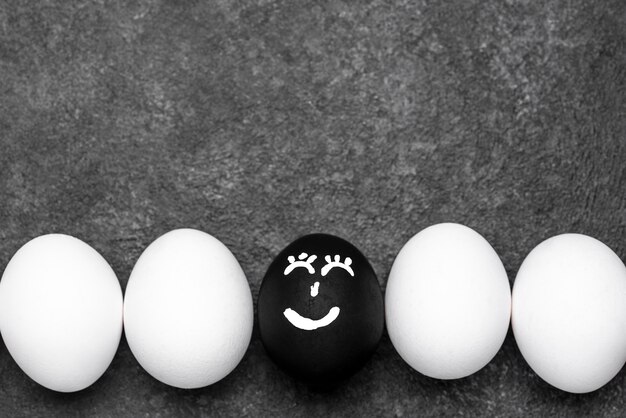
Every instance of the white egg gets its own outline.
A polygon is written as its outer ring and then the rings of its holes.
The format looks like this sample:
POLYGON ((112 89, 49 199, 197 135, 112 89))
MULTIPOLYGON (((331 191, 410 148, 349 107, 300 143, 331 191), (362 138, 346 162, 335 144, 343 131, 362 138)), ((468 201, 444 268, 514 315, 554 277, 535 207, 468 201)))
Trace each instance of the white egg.
POLYGON ((626 360, 626 268, 618 256, 608 247, 596 239, 580 234, 563 234, 548 239, 533 249, 521 265, 513 286, 512 327, 518 347, 531 368, 545 381, 562 390, 574 393, 584 393, 596 390, 611 380, 623 366, 626 360))
POLYGON ((169 385, 181 388, 197 388, 207 386, 220 380, 230 373, 242 359, 250 342, 253 323, 253 305, 250 289, 243 271, 232 253, 217 239, 206 233, 191 229, 178 229, 165 234, 152 243, 143 253, 137 262, 128 281, 124 305, 124 320, 126 337, 131 350, 142 367, 155 378, 169 385))
POLYGON ((8 264, 0 282, 0 331, 10 354, 24 372, 35 381, 50 389, 62 392, 73 392, 86 388, 97 380, 108 368, 117 350, 121 336, 123 320, 123 299, 120 285, 113 270, 97 251, 78 239, 66 235, 52 234, 35 238, 20 248, 8 264))
POLYGON ((485 239, 472 229, 459 224, 443 223, 426 228, 408 241, 396 257, 389 276, 385 298, 387 328, 391 341, 402 358, 412 367, 424 375, 441 379, 454 379, 467 376, 483 368, 496 354, 504 341, 509 325, 511 302, 511 292, 506 272, 497 254, 485 239))

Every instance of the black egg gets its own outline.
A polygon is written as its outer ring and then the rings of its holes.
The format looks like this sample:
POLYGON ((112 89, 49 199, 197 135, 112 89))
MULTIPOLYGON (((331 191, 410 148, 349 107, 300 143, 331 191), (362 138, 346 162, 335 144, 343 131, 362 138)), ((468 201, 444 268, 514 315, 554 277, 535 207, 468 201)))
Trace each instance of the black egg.
POLYGON ((335 236, 324 234, 312 234, 301 237, 286 247, 271 264, 262 282, 258 300, 258 315, 261 339, 270 357, 286 372, 318 389, 331 388, 360 369, 373 354, 382 336, 384 324, 383 296, 374 271, 363 254, 352 244, 335 236))

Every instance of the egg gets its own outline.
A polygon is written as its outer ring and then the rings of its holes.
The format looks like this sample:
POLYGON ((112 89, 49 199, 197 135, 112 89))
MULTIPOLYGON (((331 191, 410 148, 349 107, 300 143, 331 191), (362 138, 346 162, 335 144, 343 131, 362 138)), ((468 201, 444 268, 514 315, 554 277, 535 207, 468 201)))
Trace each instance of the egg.
POLYGON ((353 245, 338 237, 325 234, 312 234, 301 237, 282 250, 270 265, 263 279, 258 299, 258 315, 260 336, 268 354, 287 373, 317 389, 331 389, 360 369, 374 353, 382 336, 384 324, 383 297, 374 270, 363 254, 353 245))
POLYGON ((125 333, 130 349, 141 366, 152 376, 165 384, 184 389, 198 388, 210 385, 224 378, 237 366, 242 359, 250 342, 253 324, 253 305, 251 293, 245 274, 234 256, 225 245, 207 233, 191 229, 180 229, 166 233, 147 247, 136 263, 129 278, 124 303, 124 319, 125 333))
POLYGON ((553 386, 567 392, 582 393, 594 391, 606 384, 620 371, 626 360, 626 268, 618 256, 608 246, 593 238, 579 234, 564 234, 547 239, 534 248, 522 263, 514 283, 512 305, 512 327, 516 342, 523 356, 533 370, 544 380, 553 386))
POLYGON ((93 384, 108 368, 118 348, 122 330, 123 298, 119 281, 110 266, 97 251, 78 239, 63 234, 51 234, 35 238, 19 249, 8 264, 0 282, 0 332, 10 354, 22 370, 36 382, 50 389, 61 392, 73 392, 81 390, 93 384))
POLYGON ((385 299, 387 328, 391 342, 400 355, 412 368, 429 377, 440 379, 457 379, 473 374, 488 364, 498 351, 506 336, 510 319, 511 295, 507 274, 496 252, 480 234, 462 224, 444 223, 428 227, 411 238, 400 251, 393 264, 388 280, 385 299))

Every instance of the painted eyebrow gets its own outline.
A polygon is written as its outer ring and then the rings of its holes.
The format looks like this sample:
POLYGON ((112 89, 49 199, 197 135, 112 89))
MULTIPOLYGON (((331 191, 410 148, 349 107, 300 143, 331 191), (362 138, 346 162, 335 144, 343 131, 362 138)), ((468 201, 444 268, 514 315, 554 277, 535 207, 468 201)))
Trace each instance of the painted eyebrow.
POLYGON ((326 255, 324 260, 328 263, 322 268, 321 273, 322 276, 326 276, 331 269, 336 268, 341 268, 348 272, 354 278, 354 273, 351 267, 352 261, 350 257, 346 257, 345 262, 341 262, 341 258, 339 255, 335 255, 334 260, 332 260, 330 255, 326 255))
POLYGON ((298 260, 292 255, 288 256, 289 265, 285 268, 284 273, 285 277, 287 275, 296 268, 301 267, 306 268, 310 274, 314 274, 315 270, 311 264, 317 259, 316 255, 309 255, 304 252, 298 256, 298 260))

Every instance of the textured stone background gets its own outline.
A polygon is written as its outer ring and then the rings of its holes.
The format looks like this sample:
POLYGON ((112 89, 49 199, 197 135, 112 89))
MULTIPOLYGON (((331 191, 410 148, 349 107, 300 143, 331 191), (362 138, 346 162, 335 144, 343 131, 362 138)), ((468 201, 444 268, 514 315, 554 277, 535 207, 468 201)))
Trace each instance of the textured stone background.
MULTIPOLYGON (((98 249, 116 270, 123 288, 140 251, 161 234, 176 227, 193 227, 211 233, 227 244, 242 264, 256 300, 261 278, 274 255, 297 236, 314 231, 335 233, 355 243, 371 259, 383 288, 394 257, 406 240, 426 226, 441 221, 463 222, 483 234, 500 254, 512 281, 525 255, 539 242, 559 232, 582 232, 602 240, 626 258, 626 5, 623 0, 599 2, 575 1, 307 1, 220 1, 54 2, 0 2, 0 268, 4 268, 18 247, 41 233, 61 232, 77 236, 98 249)), ((332 394, 313 393, 278 370, 265 354, 256 330, 246 357, 233 374, 211 388, 183 392, 158 383, 139 368, 124 339, 110 369, 95 385, 77 394, 61 395, 39 387, 21 372, 2 345, 0 352, 0 416, 133 415, 296 416, 445 415, 625 415, 626 371, 598 392, 578 397, 551 388, 529 370, 510 335, 494 361, 475 376, 452 382, 434 381, 411 370, 397 355, 386 336, 368 366, 332 394)))

